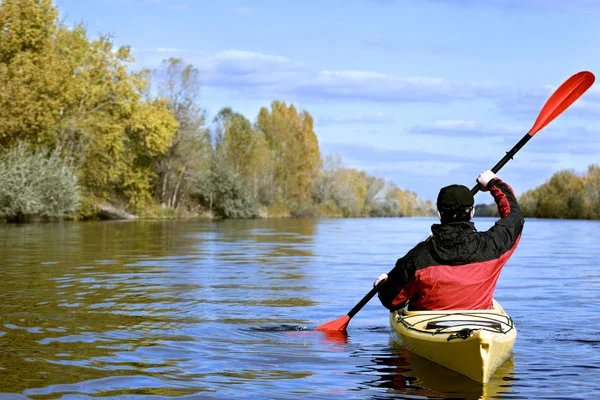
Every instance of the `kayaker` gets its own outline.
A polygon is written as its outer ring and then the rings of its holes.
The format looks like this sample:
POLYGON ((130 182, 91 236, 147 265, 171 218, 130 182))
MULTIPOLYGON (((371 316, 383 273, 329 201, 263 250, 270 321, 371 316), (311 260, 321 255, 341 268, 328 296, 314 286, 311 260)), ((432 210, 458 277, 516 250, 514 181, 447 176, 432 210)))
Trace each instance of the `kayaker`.
POLYGON ((391 272, 378 277, 374 284, 378 289, 378 295, 383 305, 392 311, 404 307, 407 303, 410 310, 463 310, 491 309, 494 290, 502 268, 513 253, 519 241, 524 223, 522 213, 512 189, 489 169, 478 176, 477 180, 482 191, 489 191, 495 200, 501 218, 486 232, 478 232, 471 220, 474 214, 474 198, 467 186, 451 185, 441 189, 437 199, 437 206, 440 223, 432 225, 432 235, 426 240, 418 244, 403 257, 399 259, 391 272))

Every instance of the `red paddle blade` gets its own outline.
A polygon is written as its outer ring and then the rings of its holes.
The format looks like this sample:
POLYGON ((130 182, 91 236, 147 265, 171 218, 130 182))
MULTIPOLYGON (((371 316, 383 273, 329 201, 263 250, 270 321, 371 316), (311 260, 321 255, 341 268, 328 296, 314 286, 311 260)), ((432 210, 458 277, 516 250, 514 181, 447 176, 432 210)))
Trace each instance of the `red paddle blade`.
POLYGON ((551 96, 546 102, 535 123, 528 134, 533 136, 558 116, 580 97, 584 93, 591 87, 595 80, 594 74, 588 71, 582 71, 572 76, 563 83, 551 96))
POLYGON ((332 321, 326 323, 316 328, 316 330, 323 331, 345 331, 349 323, 350 319, 351 318, 347 315, 332 321))

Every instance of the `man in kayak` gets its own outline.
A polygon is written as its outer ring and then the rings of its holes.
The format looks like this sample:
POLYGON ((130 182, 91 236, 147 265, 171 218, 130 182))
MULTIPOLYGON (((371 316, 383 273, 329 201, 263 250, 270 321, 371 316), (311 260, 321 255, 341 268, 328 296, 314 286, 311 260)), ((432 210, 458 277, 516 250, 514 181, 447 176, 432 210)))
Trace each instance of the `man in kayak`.
POLYGON ((441 189, 437 199, 437 206, 441 224, 432 225, 432 235, 426 240, 418 244, 403 257, 399 259, 391 272, 378 277, 374 285, 379 288, 378 295, 383 305, 392 311, 403 307, 408 303, 409 310, 466 310, 491 309, 494 290, 502 268, 513 253, 519 241, 524 223, 522 213, 512 189, 492 172, 488 170, 482 173, 477 179, 482 191, 489 191, 495 200, 501 218, 487 232, 478 232, 471 220, 474 214, 474 198, 469 189, 461 185, 451 185, 441 189))

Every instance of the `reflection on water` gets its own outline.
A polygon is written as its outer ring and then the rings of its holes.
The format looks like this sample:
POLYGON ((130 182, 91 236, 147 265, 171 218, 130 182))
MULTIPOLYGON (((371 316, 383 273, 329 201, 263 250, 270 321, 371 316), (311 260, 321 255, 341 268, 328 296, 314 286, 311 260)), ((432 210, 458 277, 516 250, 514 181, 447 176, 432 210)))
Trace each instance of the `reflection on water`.
POLYGON ((306 289, 302 267, 310 258, 310 246, 316 222, 298 224, 290 230, 277 231, 277 223, 258 224, 254 221, 243 221, 234 227, 231 222, 198 224, 142 222, 3 226, 0 235, 3 255, 0 285, 1 316, 0 339, 2 350, 0 391, 33 395, 76 390, 71 384, 86 381, 85 392, 93 393, 99 388, 107 394, 129 387, 132 378, 141 388, 158 387, 155 393, 170 394, 198 392, 197 386, 190 389, 169 383, 170 378, 189 380, 202 375, 183 367, 196 357, 211 356, 232 343, 213 334, 213 344, 196 343, 200 332, 208 325, 265 323, 272 321, 261 309, 305 307, 315 304, 302 293, 306 289), (279 284, 286 281, 285 291, 279 284))
POLYGON ((597 268, 600 244, 594 235, 600 225, 589 221, 529 221, 519 248, 504 272, 498 285, 497 296, 520 330, 513 357, 499 370, 488 385, 481 385, 403 350, 390 339, 386 311, 374 299, 352 321, 346 334, 325 334, 311 329, 346 313, 369 290, 374 277, 390 269, 395 260, 426 234, 433 219, 367 219, 363 220, 287 220, 192 222, 155 222, 151 221, 63 224, 0 225, 0 399, 12 394, 37 399, 155 395, 161 398, 200 395, 204 398, 334 398, 465 398, 600 397, 595 378, 600 370, 600 305, 597 294, 600 278, 597 268))
POLYGON ((379 354, 377 358, 373 358, 365 368, 370 369, 377 379, 369 383, 370 386, 387 389, 386 393, 389 394, 422 396, 427 397, 438 397, 495 398, 511 394, 511 377, 514 373, 514 364, 513 359, 509 358, 493 377, 488 384, 483 385, 414 354, 392 342, 393 351, 383 354, 379 354))

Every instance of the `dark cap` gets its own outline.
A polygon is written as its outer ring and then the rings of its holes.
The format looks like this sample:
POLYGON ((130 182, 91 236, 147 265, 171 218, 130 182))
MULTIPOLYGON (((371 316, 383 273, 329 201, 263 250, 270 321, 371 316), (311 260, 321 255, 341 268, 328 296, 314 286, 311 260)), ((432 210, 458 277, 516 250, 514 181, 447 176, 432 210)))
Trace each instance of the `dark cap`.
POLYGON ((454 184, 449 186, 443 187, 438 194, 437 203, 438 209, 445 209, 466 208, 474 206, 474 198, 470 190, 466 186, 454 184))

